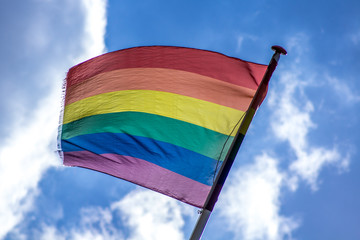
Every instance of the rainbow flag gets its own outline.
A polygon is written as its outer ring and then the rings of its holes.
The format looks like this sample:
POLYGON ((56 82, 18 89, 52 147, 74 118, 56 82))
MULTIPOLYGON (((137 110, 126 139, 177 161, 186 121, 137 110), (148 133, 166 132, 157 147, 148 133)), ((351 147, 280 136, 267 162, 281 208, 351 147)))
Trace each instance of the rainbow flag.
POLYGON ((107 53, 70 68, 66 78, 66 88, 62 121, 59 137, 60 152, 65 165, 82 167, 106 173, 164 194, 197 207, 203 207, 217 173, 225 157, 243 117, 251 102, 265 72, 267 66, 253 63, 230 57, 215 52, 181 47, 150 46, 133 48, 107 53))

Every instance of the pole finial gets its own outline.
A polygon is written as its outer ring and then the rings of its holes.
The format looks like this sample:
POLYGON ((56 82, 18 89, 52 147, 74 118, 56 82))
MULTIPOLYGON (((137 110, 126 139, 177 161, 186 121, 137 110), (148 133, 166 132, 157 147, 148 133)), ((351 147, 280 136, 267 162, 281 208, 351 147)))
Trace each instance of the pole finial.
POLYGON ((283 55, 287 55, 287 51, 282 47, 277 45, 275 45, 270 48, 274 51, 276 52, 274 53, 279 53, 283 55))

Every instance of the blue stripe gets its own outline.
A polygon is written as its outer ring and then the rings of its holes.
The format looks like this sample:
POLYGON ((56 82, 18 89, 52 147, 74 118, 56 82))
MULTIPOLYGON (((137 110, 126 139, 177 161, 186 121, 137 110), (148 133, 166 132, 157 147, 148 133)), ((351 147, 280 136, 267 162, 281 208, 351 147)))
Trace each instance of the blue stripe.
POLYGON ((213 159, 187 149, 167 143, 144 137, 135 136, 122 133, 96 133, 77 136, 66 140, 62 140, 62 149, 64 152, 81 151, 86 150, 98 154, 112 153, 121 155, 130 156, 148 161, 157 165, 204 184, 208 185, 212 185, 214 171, 217 161, 213 159))

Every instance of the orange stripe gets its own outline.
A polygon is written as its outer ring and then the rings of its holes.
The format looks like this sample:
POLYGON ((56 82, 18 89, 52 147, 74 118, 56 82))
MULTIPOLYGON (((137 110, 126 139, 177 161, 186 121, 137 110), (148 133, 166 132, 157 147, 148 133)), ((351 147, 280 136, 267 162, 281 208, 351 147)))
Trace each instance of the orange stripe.
POLYGON ((84 81, 69 87, 67 91, 65 103, 67 105, 88 97, 104 93, 125 90, 150 90, 168 92, 203 100, 243 111, 246 111, 255 93, 255 90, 239 86, 198 74, 179 70, 156 68, 131 68, 116 70, 99 74, 84 81))

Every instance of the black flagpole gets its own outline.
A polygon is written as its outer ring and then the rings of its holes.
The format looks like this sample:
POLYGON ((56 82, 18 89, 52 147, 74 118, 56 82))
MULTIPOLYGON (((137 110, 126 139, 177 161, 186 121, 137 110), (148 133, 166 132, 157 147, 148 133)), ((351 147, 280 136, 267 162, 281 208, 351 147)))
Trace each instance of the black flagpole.
POLYGON ((266 93, 268 84, 273 73, 278 63, 281 54, 286 55, 287 53, 285 49, 279 46, 272 46, 272 48, 275 52, 271 59, 266 71, 261 82, 249 107, 246 113, 237 133, 234 139, 229 151, 221 167, 213 185, 203 208, 191 236, 189 240, 199 240, 201 236, 217 200, 222 188, 231 168, 244 137, 255 113, 260 104, 263 98, 266 93))

